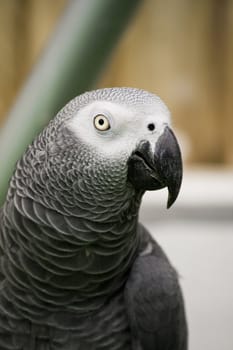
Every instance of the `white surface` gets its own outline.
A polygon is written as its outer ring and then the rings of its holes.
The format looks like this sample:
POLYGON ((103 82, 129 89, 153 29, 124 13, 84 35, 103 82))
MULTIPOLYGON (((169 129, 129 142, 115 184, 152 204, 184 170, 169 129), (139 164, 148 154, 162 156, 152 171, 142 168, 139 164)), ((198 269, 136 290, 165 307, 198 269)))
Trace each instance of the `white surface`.
POLYGON ((181 283, 186 304, 189 330, 189 350, 233 350, 233 344, 233 171, 212 173, 196 171, 186 175, 180 198, 174 207, 172 215, 164 209, 166 198, 166 193, 159 194, 155 192, 150 193, 146 196, 142 211, 141 220, 164 249, 172 263, 177 269, 181 277, 181 283), (182 219, 183 210, 185 215, 196 212, 202 214, 200 219, 192 214, 187 218, 182 219), (153 219, 153 209, 161 212, 162 218, 153 219), (176 210, 179 211, 179 217, 176 217, 176 210), (208 218, 204 214, 208 212, 208 218))
POLYGON ((233 350, 233 244, 232 223, 224 226, 216 224, 212 225, 209 223, 188 223, 184 224, 180 223, 175 223, 175 232, 173 223, 154 225, 152 224, 146 225, 150 232, 159 232, 153 235, 163 248, 174 266, 178 270, 185 300, 188 320, 189 332, 189 350, 233 350))

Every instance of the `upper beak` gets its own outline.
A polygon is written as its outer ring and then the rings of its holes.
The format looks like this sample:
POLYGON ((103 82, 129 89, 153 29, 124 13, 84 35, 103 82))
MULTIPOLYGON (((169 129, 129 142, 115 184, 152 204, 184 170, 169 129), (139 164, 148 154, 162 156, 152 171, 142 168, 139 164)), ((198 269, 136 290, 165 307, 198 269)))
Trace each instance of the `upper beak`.
POLYGON ((128 161, 128 180, 134 185, 136 189, 144 190, 155 190, 168 187, 168 195, 167 208, 170 208, 178 196, 182 180, 182 161, 181 152, 176 138, 172 130, 167 126, 166 126, 163 133, 157 141, 154 153, 153 153, 149 141, 141 141, 140 143, 131 155, 128 161))

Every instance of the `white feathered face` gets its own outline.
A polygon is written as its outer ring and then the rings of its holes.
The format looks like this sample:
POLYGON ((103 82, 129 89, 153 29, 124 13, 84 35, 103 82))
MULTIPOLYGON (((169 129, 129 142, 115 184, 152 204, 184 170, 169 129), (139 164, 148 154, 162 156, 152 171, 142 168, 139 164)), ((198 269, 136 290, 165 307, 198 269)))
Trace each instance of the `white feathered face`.
POLYGON ((157 103, 140 106, 133 106, 106 101, 95 101, 80 109, 68 123, 68 127, 74 134, 77 138, 92 148, 100 155, 109 159, 118 159, 124 157, 128 158, 138 144, 143 140, 148 140, 153 150, 159 137, 163 133, 164 129, 170 122, 170 115, 168 110, 161 100, 158 100, 157 103))
MULTIPOLYGON (((92 167, 94 173, 108 174, 105 179, 112 175, 116 177, 117 172, 120 179, 120 174, 124 173, 123 179, 127 179, 136 189, 140 191, 160 189, 167 186, 169 191, 168 208, 174 202, 179 192, 182 178, 182 163, 180 150, 176 139, 172 131, 169 126, 170 122, 170 114, 164 103, 156 96, 141 90, 131 89, 117 88, 112 90, 105 89, 92 92, 92 96, 96 97, 91 99, 75 112, 73 113, 71 118, 66 122, 66 126, 72 133, 78 141, 78 144, 88 149, 89 158, 85 160, 85 169, 92 167), (104 93, 107 93, 108 98, 104 99, 104 93), (101 99, 95 94, 101 93, 101 99), (122 96, 122 100, 116 97, 122 96)), ((78 151, 83 153, 81 146, 78 151)), ((86 157, 83 155, 82 160, 86 157)))

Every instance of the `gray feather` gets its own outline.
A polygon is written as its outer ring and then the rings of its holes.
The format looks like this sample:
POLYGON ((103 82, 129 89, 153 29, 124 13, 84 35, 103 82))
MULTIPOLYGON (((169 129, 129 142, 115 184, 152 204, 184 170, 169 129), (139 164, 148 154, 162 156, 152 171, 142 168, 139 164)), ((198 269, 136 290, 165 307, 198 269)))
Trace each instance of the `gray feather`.
POLYGON ((88 92, 76 98, 66 105, 32 143, 18 162, 11 180, 5 204, 0 212, 0 349, 28 349, 32 350, 53 349, 65 350, 108 349, 138 349, 142 350, 157 349, 186 350, 186 326, 182 298, 176 274, 162 251, 138 223, 138 212, 144 191, 139 191, 128 181, 127 160, 121 162, 115 159, 105 158, 93 147, 79 139, 69 127, 69 121, 80 111, 94 101, 109 101, 126 107, 143 115, 159 102, 162 111, 167 111, 166 107, 158 97, 142 90, 127 88, 113 88, 88 92), (141 252, 149 240, 154 247, 149 257, 140 257, 141 252))

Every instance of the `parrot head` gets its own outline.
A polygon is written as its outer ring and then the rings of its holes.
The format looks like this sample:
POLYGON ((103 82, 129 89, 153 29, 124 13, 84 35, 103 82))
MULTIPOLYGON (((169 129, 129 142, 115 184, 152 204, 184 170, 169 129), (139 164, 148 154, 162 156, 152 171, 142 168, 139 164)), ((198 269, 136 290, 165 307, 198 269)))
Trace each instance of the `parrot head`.
POLYGON ((95 189, 99 189, 100 193, 108 189, 110 191, 124 190, 124 186, 133 186, 134 189, 143 193, 147 190, 155 190, 167 187, 169 195, 167 205, 168 209, 177 198, 180 189, 182 178, 182 162, 180 149, 175 136, 170 126, 170 113, 166 106, 159 97, 146 91, 133 88, 107 88, 84 93, 68 103, 52 122, 59 125, 51 149, 50 155, 59 156, 61 165, 66 160, 69 165, 67 172, 77 171, 79 179, 90 177, 94 180, 95 189))

